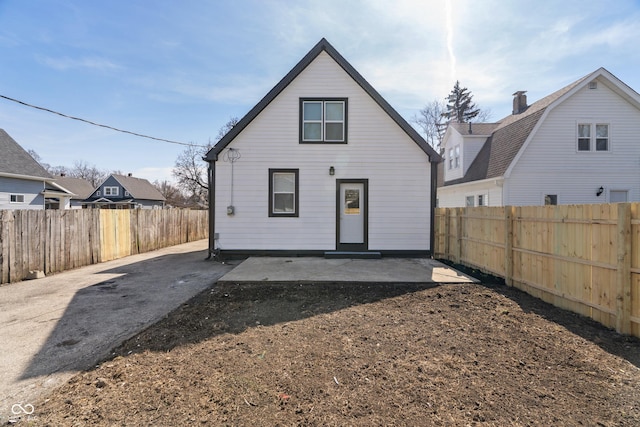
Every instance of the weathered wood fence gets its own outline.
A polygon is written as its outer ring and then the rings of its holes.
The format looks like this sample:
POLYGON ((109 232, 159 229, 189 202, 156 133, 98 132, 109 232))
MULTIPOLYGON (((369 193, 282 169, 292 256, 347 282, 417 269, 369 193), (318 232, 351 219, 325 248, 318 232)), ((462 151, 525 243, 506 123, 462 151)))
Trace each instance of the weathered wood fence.
POLYGON ((435 257, 466 265, 505 278, 506 283, 557 306, 589 317, 622 333, 640 336, 640 202, 615 204, 514 207, 437 208, 436 212, 434 253, 435 257))
POLYGON ((0 284, 15 282, 25 279, 30 271, 37 270, 49 274, 188 242, 208 238, 208 220, 207 211, 183 210, 131 210, 83 209, 79 210, 30 210, 0 211, 0 284))

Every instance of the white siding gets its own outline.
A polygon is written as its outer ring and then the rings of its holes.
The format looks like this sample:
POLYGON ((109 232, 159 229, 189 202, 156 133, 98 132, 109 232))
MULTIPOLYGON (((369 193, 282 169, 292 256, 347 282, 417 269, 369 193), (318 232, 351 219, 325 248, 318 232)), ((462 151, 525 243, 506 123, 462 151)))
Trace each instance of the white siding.
POLYGON ((229 147, 239 150, 241 158, 233 164, 233 196, 231 192, 231 164, 223 159, 227 150, 222 152, 216 165, 216 231, 219 235, 219 247, 223 250, 333 250, 336 246, 336 179, 369 179, 369 250, 429 250, 430 166, 427 156, 367 94, 324 51, 235 138, 229 147), (348 144, 299 144, 299 97, 348 97, 348 144), (268 217, 268 172, 270 168, 299 169, 299 217, 268 217), (232 196, 236 215, 228 216, 225 209, 231 202, 232 196), (335 167, 335 176, 328 175, 330 166, 335 167))
POLYGON ((444 158, 444 177, 445 181, 448 181, 461 178, 463 177, 462 157, 463 155, 463 138, 461 134, 456 131, 452 126, 449 130, 447 140, 444 145, 445 151, 443 156, 444 158), (456 146, 460 147, 460 153, 461 157, 460 164, 456 169, 455 162, 452 168, 449 167, 450 163, 450 150, 453 149, 454 151, 456 146))
POLYGON ((502 188, 499 180, 488 180, 438 188, 437 193, 438 203, 438 207, 464 207, 466 204, 466 196, 474 196, 474 205, 477 205, 478 195, 483 195, 486 199, 485 206, 502 206, 502 188))
POLYGON ((595 91, 585 87, 550 111, 512 171, 505 186, 505 203, 511 205, 541 205, 545 194, 557 194, 559 204, 607 203, 609 190, 628 190, 629 201, 640 201, 640 111, 600 81, 595 91), (610 123, 610 152, 578 152, 576 143, 577 123, 584 121, 610 123), (606 191, 600 197, 596 196, 597 189, 602 186, 606 191))

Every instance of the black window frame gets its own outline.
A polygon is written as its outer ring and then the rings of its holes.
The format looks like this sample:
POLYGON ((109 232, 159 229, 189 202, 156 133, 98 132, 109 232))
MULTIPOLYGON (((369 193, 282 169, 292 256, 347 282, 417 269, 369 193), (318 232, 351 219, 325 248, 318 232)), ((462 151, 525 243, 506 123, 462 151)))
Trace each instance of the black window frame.
POLYGON ((325 98, 321 97, 308 97, 299 99, 299 144, 348 144, 348 98, 336 97, 329 97, 325 98), (344 106, 343 135, 343 140, 326 140, 326 133, 325 105, 326 102, 343 102, 344 106), (322 140, 304 140, 304 102, 322 102, 322 117, 321 121, 322 133, 322 140))
POLYGON ((283 169, 269 168, 269 185, 268 200, 269 198, 268 207, 269 211, 268 213, 269 217, 299 217, 299 169, 283 169), (274 188, 274 184, 273 180, 276 173, 293 173, 295 177, 294 190, 294 212, 274 212, 273 194, 274 188))

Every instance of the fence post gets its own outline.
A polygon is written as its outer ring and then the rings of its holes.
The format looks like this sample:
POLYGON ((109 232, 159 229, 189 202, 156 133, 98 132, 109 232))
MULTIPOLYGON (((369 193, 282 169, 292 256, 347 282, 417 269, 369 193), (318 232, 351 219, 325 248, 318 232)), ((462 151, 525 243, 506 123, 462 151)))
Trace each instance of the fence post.
POLYGON ((628 203, 620 203, 618 207, 617 240, 617 265, 616 288, 616 331, 623 334, 629 334, 631 324, 630 320, 631 302, 631 205, 628 203))
POLYGON ((445 259, 451 259, 450 246, 450 218, 451 212, 450 208, 439 208, 440 215, 437 222, 438 228, 442 226, 444 220, 444 230, 438 233, 439 238, 437 239, 439 248, 442 256, 443 254, 445 259), (443 236, 441 241, 440 236, 443 236))
POLYGON ((455 250, 454 259, 456 263, 461 263, 462 259, 462 231, 463 229, 462 224, 462 220, 464 209, 465 208, 455 207, 456 217, 456 246, 455 250))
POLYGON ((511 206, 505 206, 505 217, 504 221, 505 233, 505 243, 504 247, 505 253, 505 283, 509 286, 513 286, 513 217, 515 208, 511 206))

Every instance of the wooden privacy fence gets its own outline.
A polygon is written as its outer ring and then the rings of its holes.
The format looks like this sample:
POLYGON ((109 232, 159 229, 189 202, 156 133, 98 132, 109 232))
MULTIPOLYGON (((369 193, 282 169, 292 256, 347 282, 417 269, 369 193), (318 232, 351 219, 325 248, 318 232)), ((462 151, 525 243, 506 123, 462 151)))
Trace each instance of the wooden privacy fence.
POLYGON ((24 280, 32 270, 38 270, 48 274, 115 259, 130 255, 146 252, 169 246, 207 238, 208 234, 208 211, 180 210, 131 210, 83 209, 79 210, 32 210, 0 211, 0 284, 24 280))
POLYGON ((554 305, 589 317, 622 333, 640 337, 640 203, 622 203, 618 204, 513 207, 436 208, 434 253, 436 257, 476 268, 505 278, 506 283, 554 305))

